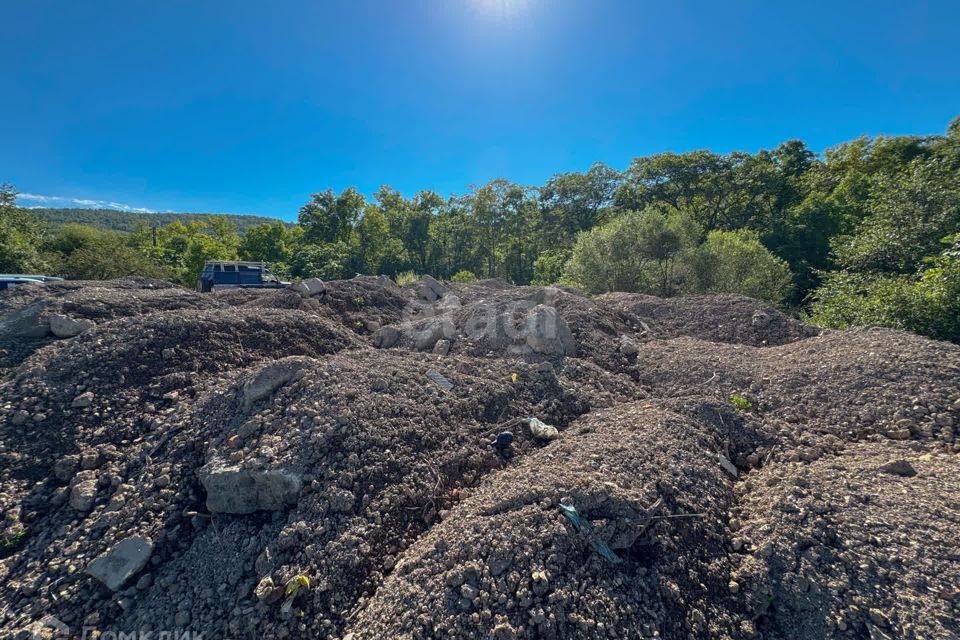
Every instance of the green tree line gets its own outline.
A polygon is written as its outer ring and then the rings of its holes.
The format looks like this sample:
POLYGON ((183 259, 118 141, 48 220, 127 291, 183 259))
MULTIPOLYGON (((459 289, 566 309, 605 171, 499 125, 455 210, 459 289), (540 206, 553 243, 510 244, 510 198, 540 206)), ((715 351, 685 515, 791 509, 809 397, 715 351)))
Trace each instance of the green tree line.
MULTIPOLYGON (((151 226, 165 226, 175 221, 185 224, 198 220, 209 221, 210 213, 182 213, 125 211, 109 209, 30 207, 29 214, 40 218, 54 228, 70 224, 83 224, 109 230, 128 232, 134 232, 140 223, 146 223, 151 226)), ((222 214, 242 234, 255 225, 275 223, 277 218, 243 214, 222 214)))
POLYGON ((913 330, 934 337, 960 341, 960 117, 942 135, 857 138, 816 155, 800 140, 790 140, 771 150, 722 154, 700 151, 639 156, 622 172, 599 162, 586 171, 556 174, 541 186, 526 186, 500 178, 447 198, 427 189, 408 197, 385 185, 369 198, 353 188, 317 192, 300 209, 295 227, 278 222, 253 226, 241 234, 229 220, 215 216, 185 224, 177 220, 154 230, 144 222, 126 234, 69 224, 52 232, 16 206, 13 188, 4 189, 0 227, 0 259, 4 271, 48 271, 74 278, 104 278, 133 274, 170 278, 192 287, 205 259, 264 260, 284 276, 335 279, 361 274, 426 274, 460 280, 496 277, 518 284, 570 284, 594 293, 615 290, 671 295, 705 292, 738 292, 797 309, 824 326, 886 325, 913 330))

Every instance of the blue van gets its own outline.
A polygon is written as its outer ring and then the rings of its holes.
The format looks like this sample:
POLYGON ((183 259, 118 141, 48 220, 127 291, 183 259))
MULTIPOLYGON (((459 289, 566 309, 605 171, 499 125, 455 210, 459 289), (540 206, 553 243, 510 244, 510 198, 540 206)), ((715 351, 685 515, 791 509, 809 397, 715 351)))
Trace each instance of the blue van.
POLYGON ((276 276, 272 274, 263 262, 225 261, 207 261, 201 273, 197 286, 198 291, 207 292, 229 288, 282 288, 287 286, 291 283, 282 281, 276 276))
POLYGON ((36 284, 54 281, 61 281, 64 279, 57 277, 40 275, 24 274, 0 274, 0 291, 9 289, 19 285, 32 283, 36 284))

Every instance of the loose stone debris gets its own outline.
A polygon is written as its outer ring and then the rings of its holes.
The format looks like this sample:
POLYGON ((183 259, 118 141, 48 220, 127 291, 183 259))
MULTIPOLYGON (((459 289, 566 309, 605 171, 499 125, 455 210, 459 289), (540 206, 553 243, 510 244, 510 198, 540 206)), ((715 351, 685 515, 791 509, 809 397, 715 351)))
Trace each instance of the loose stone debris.
POLYGON ((101 634, 180 628, 214 639, 545 638, 801 638, 950 638, 960 636, 960 561, 956 556, 960 487, 960 347, 891 330, 819 331, 750 298, 726 295, 663 299, 627 293, 589 298, 572 289, 517 287, 493 280, 464 284, 426 279, 401 287, 386 278, 365 277, 277 290, 238 290, 202 294, 152 279, 49 283, 0 293, 0 638, 52 637, 53 619, 72 635, 94 626, 101 634), (731 405, 732 394, 748 394, 750 410, 731 405))

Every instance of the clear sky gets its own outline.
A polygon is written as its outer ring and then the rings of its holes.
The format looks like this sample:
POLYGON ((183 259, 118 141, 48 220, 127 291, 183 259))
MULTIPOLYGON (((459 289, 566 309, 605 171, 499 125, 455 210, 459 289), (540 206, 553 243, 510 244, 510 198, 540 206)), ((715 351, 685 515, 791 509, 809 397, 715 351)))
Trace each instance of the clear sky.
POLYGON ((0 15, 0 180, 63 207, 75 200, 111 202, 151 210, 243 212, 292 218, 311 192, 354 185, 366 194, 387 183, 409 195, 422 187, 448 194, 497 177, 538 185, 555 172, 586 169, 597 159, 622 169, 637 155, 702 148, 753 151, 801 137, 816 151, 862 134, 940 134, 960 111, 960 1, 669 2, 586 0, 492 0, 272 1, 5 0, 0 15))

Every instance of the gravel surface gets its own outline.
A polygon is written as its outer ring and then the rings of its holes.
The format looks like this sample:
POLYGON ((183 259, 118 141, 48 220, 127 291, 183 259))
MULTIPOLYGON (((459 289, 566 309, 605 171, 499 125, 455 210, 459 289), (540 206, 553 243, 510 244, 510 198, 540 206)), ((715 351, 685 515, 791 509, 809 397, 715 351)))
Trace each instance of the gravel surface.
POLYGON ((73 636, 194 631, 208 638, 864 638, 960 638, 960 473, 960 347, 892 330, 818 331, 749 298, 728 295, 665 299, 623 293, 589 298, 569 289, 514 287, 497 280, 458 285, 426 279, 400 288, 382 277, 314 284, 315 295, 290 290, 247 290, 201 294, 158 281, 67 282, 16 288, 0 298, 0 638, 54 637, 63 624, 73 636))

